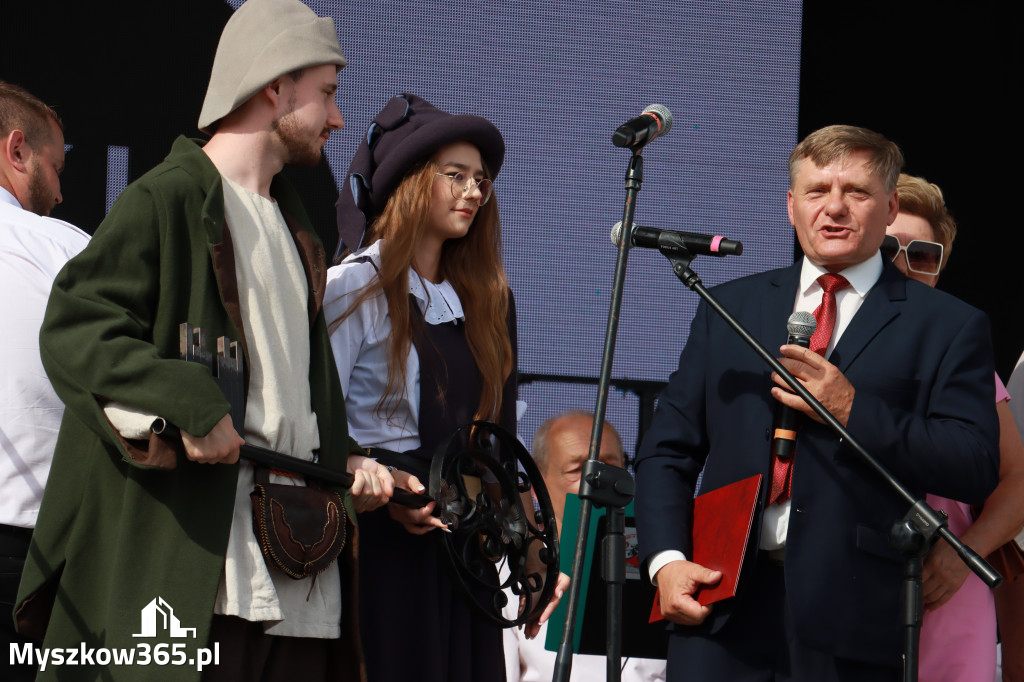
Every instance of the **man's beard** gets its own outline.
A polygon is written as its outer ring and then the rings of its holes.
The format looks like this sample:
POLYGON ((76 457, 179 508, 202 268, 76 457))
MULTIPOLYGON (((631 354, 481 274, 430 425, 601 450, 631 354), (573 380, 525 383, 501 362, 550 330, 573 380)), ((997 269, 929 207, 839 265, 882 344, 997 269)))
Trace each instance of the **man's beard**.
POLYGON ((326 129, 320 131, 314 142, 310 131, 303 129, 294 110, 294 108, 273 122, 273 127, 285 147, 287 154, 286 163, 299 166, 308 167, 316 166, 320 161, 322 154, 322 141, 320 136, 330 131, 326 129))
POLYGON ((29 170, 28 205, 25 209, 42 216, 49 216, 56 203, 53 193, 46 181, 40 163, 34 159, 30 161, 29 170))

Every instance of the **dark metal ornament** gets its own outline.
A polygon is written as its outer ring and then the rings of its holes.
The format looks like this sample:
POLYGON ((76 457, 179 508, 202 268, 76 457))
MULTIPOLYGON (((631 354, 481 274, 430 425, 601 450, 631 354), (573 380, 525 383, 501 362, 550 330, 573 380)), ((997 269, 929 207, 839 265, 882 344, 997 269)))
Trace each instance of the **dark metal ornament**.
POLYGON ((429 480, 429 495, 437 501, 436 513, 454 532, 438 533, 445 545, 455 579, 467 599, 491 621, 501 627, 518 626, 539 615, 551 597, 559 575, 557 530, 551 501, 539 471, 528 451, 515 436, 496 424, 485 421, 475 421, 455 429, 439 446, 432 459, 429 480), (505 587, 520 599, 519 616, 514 619, 507 619, 502 612, 508 601, 505 587), (507 576, 496 584, 492 577, 496 568, 501 576, 502 565, 507 568, 507 576), (537 501, 539 509, 534 513, 532 499, 537 501))
MULTIPOLYGON (((450 527, 451 533, 435 533, 443 541, 455 581, 471 604, 499 627, 516 627, 539 615, 551 597, 559 574, 557 533, 553 507, 542 478, 532 458, 517 437, 495 423, 476 421, 457 428, 440 444, 431 461, 428 496, 396 488, 391 502, 415 509, 436 501, 435 514, 450 527), (522 602, 516 619, 505 618, 502 612, 508 601, 506 587, 522 602), (507 567, 507 576, 495 582, 494 573, 503 576, 502 567, 507 567), (533 499, 540 509, 534 512, 533 499)), ((238 433, 244 433, 244 392, 243 359, 236 344, 220 337, 216 356, 206 350, 203 331, 184 322, 180 328, 181 358, 206 365, 232 405, 232 419, 238 433)), ((241 447, 240 456, 261 466, 290 472, 345 488, 352 486, 353 474, 246 444, 241 447)), ((177 435, 177 429, 167 423, 160 428, 163 436, 177 435)))

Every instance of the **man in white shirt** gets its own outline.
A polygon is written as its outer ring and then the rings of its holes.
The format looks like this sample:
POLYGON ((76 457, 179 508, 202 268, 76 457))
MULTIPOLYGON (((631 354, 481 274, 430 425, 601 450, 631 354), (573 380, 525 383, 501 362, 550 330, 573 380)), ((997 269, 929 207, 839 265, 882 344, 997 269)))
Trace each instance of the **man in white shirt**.
MULTIPOLYGON (((4 322, 3 351, 0 355, 0 511, 0 647, 6 657, 12 643, 29 641, 15 634, 11 616, 19 580, 47 478, 64 407, 54 391, 42 367, 38 346, 39 330, 54 277, 70 258, 83 249, 89 236, 70 224, 47 216, 61 198, 59 175, 64 166, 64 142, 62 122, 52 109, 20 87, 0 82, 0 281, 0 317, 4 322)), ((32 679, 36 671, 30 666, 12 666, 9 680, 32 679)))

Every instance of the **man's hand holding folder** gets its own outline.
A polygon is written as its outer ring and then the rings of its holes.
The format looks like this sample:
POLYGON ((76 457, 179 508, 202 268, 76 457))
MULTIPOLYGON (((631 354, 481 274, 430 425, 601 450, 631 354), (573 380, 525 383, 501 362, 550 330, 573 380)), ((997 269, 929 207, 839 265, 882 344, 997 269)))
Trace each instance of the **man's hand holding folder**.
POLYGON ((690 561, 681 560, 668 563, 658 571, 656 576, 661 614, 666 620, 685 625, 699 625, 710 614, 712 606, 700 604, 694 596, 704 586, 713 586, 721 580, 723 575, 721 571, 710 569, 690 561))
POLYGON ((655 577, 658 587, 658 596, 652 608, 651 623, 664 618, 683 625, 696 625, 702 623, 709 613, 712 602, 735 596, 759 497, 762 475, 758 474, 696 497, 694 507, 693 541, 694 561, 679 560, 670 562, 660 569, 655 577))

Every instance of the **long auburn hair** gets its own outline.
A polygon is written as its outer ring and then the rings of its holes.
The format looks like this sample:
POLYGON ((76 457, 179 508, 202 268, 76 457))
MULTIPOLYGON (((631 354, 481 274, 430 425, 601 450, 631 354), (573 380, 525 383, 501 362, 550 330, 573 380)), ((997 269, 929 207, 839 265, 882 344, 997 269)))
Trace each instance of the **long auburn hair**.
MULTIPOLYGON (((496 197, 486 204, 480 207, 466 236, 445 241, 442 248, 439 275, 450 283, 459 297, 465 314, 465 332, 468 344, 482 376, 482 391, 474 419, 497 420, 502 406, 502 387, 514 368, 507 322, 509 307, 507 280, 503 266, 500 226, 496 197)), ((383 239, 380 268, 375 277, 366 285, 346 312, 329 326, 331 333, 365 301, 381 294, 385 297, 391 326, 388 348, 388 376, 386 390, 377 403, 377 411, 390 417, 396 409, 399 395, 405 391, 407 378, 405 374, 406 359, 413 338, 409 314, 409 279, 417 246, 429 220, 433 186, 439 166, 433 160, 425 160, 412 167, 389 197, 383 210, 368 228, 364 244, 383 239)))

